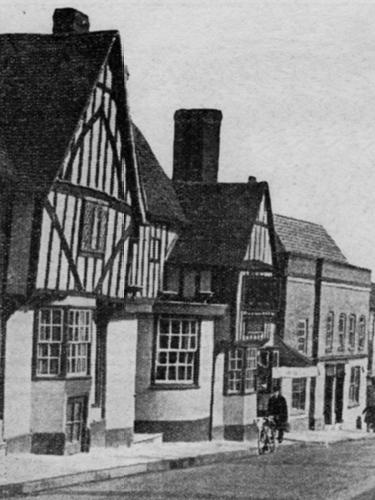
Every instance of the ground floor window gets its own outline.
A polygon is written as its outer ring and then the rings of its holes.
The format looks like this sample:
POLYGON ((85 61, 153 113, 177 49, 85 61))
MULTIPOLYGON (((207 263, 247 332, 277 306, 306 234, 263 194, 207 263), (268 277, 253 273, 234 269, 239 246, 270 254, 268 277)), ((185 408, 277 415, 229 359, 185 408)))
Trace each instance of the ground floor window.
POLYGON ((237 394, 250 393, 255 391, 256 385, 257 355, 257 349, 252 347, 247 346, 245 347, 236 347, 228 351, 227 359, 226 382, 226 390, 227 394, 237 394))
POLYGON ((36 314, 36 333, 35 364, 35 375, 39 377, 56 377, 70 375, 89 375, 89 366, 92 331, 92 310, 86 309, 52 307, 54 308, 41 308, 36 314))
POLYGON ((351 368, 350 380, 349 393, 349 404, 352 405, 358 405, 359 403, 360 381, 360 368, 361 367, 357 366, 351 368))
POLYGON ((168 317, 160 317, 157 322, 154 371, 153 376, 154 383, 179 384, 196 384, 198 381, 198 346, 199 340, 200 322, 196 319, 168 317))
POLYGON ((305 410, 306 400, 306 378, 296 378, 292 380, 292 410, 305 410))

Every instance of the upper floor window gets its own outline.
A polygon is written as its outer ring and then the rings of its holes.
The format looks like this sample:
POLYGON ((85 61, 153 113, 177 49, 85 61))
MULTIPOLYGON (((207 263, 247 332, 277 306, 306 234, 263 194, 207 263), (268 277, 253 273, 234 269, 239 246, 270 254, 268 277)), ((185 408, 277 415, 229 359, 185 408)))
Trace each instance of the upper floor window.
POLYGON ((327 315, 326 322, 326 334, 325 345, 325 349, 327 353, 332 352, 333 342, 334 322, 334 314, 331 310, 327 315))
POLYGON ((157 324, 155 358, 153 380, 155 384, 196 384, 198 380, 198 345, 200 324, 198 320, 185 318, 185 319, 170 317, 160 317, 157 324))
POLYGON ((155 262, 159 262, 161 257, 161 240, 160 238, 152 237, 150 243, 150 260, 155 262))
POLYGON ((307 319, 302 319, 298 321, 297 326, 297 348, 299 352, 306 353, 307 351, 308 327, 308 319, 306 318, 307 319))
POLYGON ((241 394, 254 392, 256 387, 257 354, 257 349, 250 347, 237 347, 232 349, 228 353, 226 379, 226 390, 227 394, 241 394))
POLYGON ((348 342, 350 350, 355 348, 355 342, 356 322, 356 316, 353 314, 352 313, 349 317, 349 329, 348 342))
POLYGON ((275 331, 275 325, 274 321, 272 317, 268 315, 256 314, 248 313, 244 313, 242 321, 242 339, 247 340, 262 340, 270 338, 271 334, 275 331))
POLYGON ((249 309, 261 311, 274 310, 278 308, 278 280, 268 273, 267 275, 258 273, 259 274, 246 274, 242 276, 242 305, 243 309, 249 309))
POLYGON ((107 231, 108 219, 108 206, 102 203, 96 202, 98 201, 85 200, 82 208, 81 225, 81 236, 80 249, 81 253, 100 256, 104 254, 107 231))
POLYGON ((340 351, 344 351, 345 347, 346 327, 346 314, 342 313, 341 313, 339 317, 338 326, 338 350, 340 351))
POLYGON ((36 367, 35 371, 37 376, 48 376, 53 377, 69 375, 89 375, 89 369, 92 323, 92 311, 85 309, 49 308, 41 308, 37 314, 37 334, 36 357, 36 367))
POLYGON ((360 350, 364 350, 365 346, 366 334, 366 320, 365 316, 362 315, 359 319, 358 330, 358 349, 360 350))

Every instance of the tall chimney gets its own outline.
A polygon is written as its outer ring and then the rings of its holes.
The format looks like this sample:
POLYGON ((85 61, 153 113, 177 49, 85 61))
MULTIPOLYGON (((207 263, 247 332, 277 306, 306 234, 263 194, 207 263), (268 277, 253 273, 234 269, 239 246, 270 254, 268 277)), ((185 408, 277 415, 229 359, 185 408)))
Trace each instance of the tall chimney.
POLYGON ((173 181, 186 181, 208 183, 217 183, 220 140, 220 129, 222 117, 222 111, 213 109, 191 109, 189 110, 181 109, 176 111, 174 117, 175 123, 173 177, 173 181))
POLYGON ((70 34, 74 33, 78 34, 87 33, 89 30, 89 17, 85 14, 73 8, 58 8, 54 10, 53 19, 53 34, 70 34))

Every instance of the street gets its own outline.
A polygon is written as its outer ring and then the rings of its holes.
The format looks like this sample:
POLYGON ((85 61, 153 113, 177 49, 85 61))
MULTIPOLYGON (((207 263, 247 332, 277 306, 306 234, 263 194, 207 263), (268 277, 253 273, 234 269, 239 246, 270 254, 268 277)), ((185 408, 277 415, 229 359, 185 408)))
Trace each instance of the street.
POLYGON ((253 456, 241 460, 188 469, 147 474, 121 479, 85 484, 39 494, 38 498, 56 500, 72 500, 105 499, 215 499, 221 498, 246 499, 338 499, 342 500, 354 498, 370 500, 375 497, 375 442, 371 441, 344 442, 326 447, 322 445, 281 445, 273 455, 253 456))

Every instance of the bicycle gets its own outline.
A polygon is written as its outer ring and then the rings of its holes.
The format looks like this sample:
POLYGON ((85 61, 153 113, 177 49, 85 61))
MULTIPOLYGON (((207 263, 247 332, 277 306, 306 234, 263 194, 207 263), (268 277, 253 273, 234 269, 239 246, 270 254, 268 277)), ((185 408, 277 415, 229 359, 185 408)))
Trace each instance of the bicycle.
POLYGON ((260 417, 255 420, 257 426, 258 432, 258 454, 261 455, 265 453, 273 453, 275 450, 275 424, 274 420, 272 416, 268 417, 260 417))

